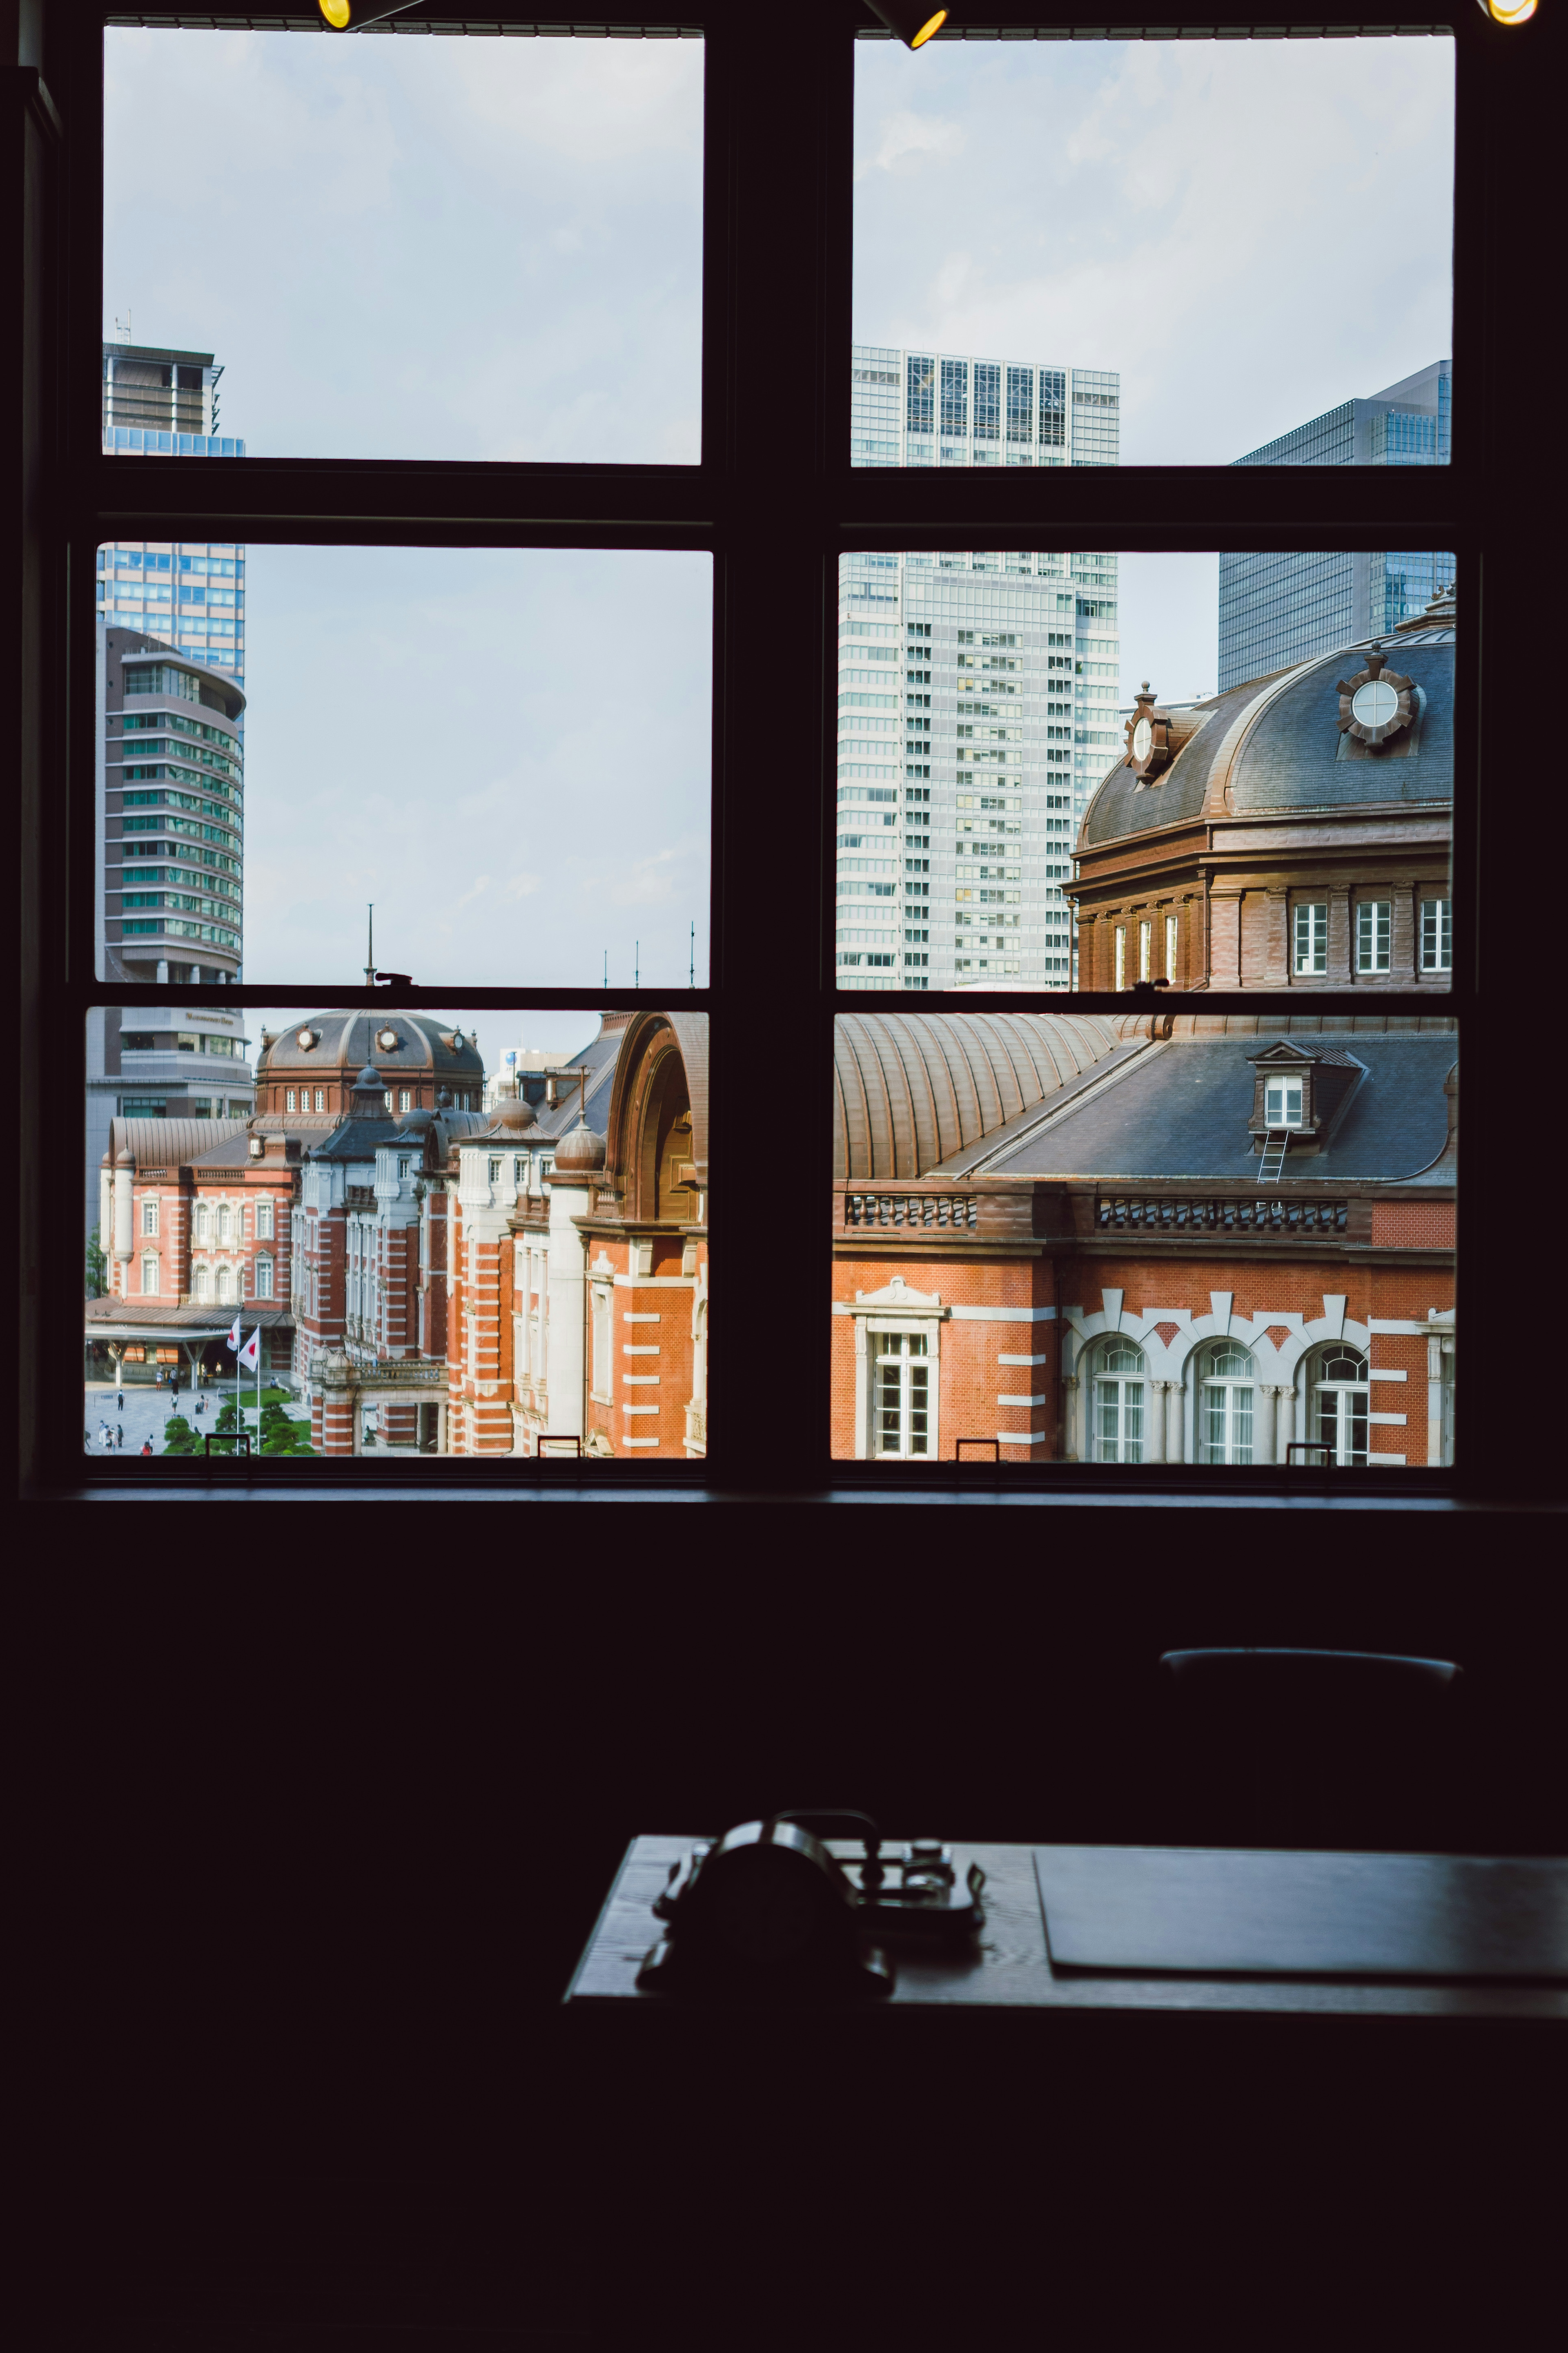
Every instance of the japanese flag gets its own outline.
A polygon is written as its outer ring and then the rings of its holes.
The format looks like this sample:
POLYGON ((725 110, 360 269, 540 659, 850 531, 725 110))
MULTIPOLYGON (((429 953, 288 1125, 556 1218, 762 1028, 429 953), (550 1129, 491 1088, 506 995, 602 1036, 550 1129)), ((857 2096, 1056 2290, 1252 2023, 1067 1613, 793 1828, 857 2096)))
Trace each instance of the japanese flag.
POLYGON ((241 1317, 237 1314, 236 1320, 226 1338, 226 1345, 231 1352, 238 1352, 241 1343, 241 1317))
POLYGON ((256 1370, 258 1364, 260 1332, 258 1326, 252 1334, 250 1338, 239 1354, 238 1363, 247 1370, 256 1370))

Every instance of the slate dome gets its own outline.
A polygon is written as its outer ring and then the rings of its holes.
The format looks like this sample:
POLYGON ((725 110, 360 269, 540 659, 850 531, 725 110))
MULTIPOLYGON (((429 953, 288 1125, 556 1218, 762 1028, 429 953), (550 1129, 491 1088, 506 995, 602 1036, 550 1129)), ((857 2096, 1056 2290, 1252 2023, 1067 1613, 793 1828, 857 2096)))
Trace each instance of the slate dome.
POLYGON ((273 1034, 264 1033, 256 1064, 258 1112, 293 1110, 286 1092, 294 1089, 299 1111, 312 1110, 315 1089, 325 1092, 324 1113, 344 1110, 361 1072, 368 1067, 396 1104, 401 1092, 411 1095, 410 1109, 436 1109, 442 1088, 464 1109, 479 1108, 484 1077, 482 1059, 473 1040, 438 1014, 365 1008, 313 1014, 273 1034), (298 1099, 301 1084, 311 1090, 309 1100, 298 1099))

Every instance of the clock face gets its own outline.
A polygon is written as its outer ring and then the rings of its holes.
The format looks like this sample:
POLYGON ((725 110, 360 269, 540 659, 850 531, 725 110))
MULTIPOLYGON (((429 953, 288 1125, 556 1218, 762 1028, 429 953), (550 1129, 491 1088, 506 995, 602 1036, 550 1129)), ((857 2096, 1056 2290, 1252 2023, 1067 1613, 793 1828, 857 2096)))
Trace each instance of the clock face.
POLYGON ((1382 678, 1363 684, 1356 691, 1352 702, 1352 715, 1360 724, 1370 729, 1388 726, 1397 714, 1399 697, 1394 687, 1382 678))
POLYGON ((315 1042, 314 1033, 308 1027, 298 1033, 298 1043, 302 1050, 309 1050, 315 1042))
POLYGON ((378 1034, 378 1043, 384 1050, 394 1050, 398 1043, 397 1033, 390 1029, 383 1029, 378 1034))
POLYGON ((1152 751, 1153 740, 1152 724, 1146 716, 1139 719, 1134 728, 1132 737, 1132 749, 1135 758, 1141 763, 1147 760, 1152 751))

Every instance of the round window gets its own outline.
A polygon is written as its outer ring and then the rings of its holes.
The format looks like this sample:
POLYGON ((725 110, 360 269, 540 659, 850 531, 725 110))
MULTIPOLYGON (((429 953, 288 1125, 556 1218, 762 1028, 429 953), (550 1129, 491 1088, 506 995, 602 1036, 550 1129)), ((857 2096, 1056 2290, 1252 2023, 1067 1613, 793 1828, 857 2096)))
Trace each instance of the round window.
POLYGON ((1380 679, 1363 684, 1353 696, 1352 707, 1355 720, 1367 728, 1387 727, 1398 713, 1398 694, 1386 681, 1380 679))
POLYGON ((1140 717, 1134 728, 1132 737, 1132 748, 1135 758, 1141 763, 1147 760, 1152 751, 1153 743, 1152 724, 1147 717, 1140 717))

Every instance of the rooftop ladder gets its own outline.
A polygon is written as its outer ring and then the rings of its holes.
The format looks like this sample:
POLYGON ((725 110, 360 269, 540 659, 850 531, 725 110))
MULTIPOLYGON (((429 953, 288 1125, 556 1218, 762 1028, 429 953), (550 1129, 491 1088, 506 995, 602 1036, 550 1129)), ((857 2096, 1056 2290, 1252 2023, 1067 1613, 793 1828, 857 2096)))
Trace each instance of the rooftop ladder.
POLYGON ((1265 1134, 1258 1173, 1259 1183, 1267 1185, 1279 1182, 1290 1140, 1290 1131, 1287 1129, 1267 1131, 1265 1134))

